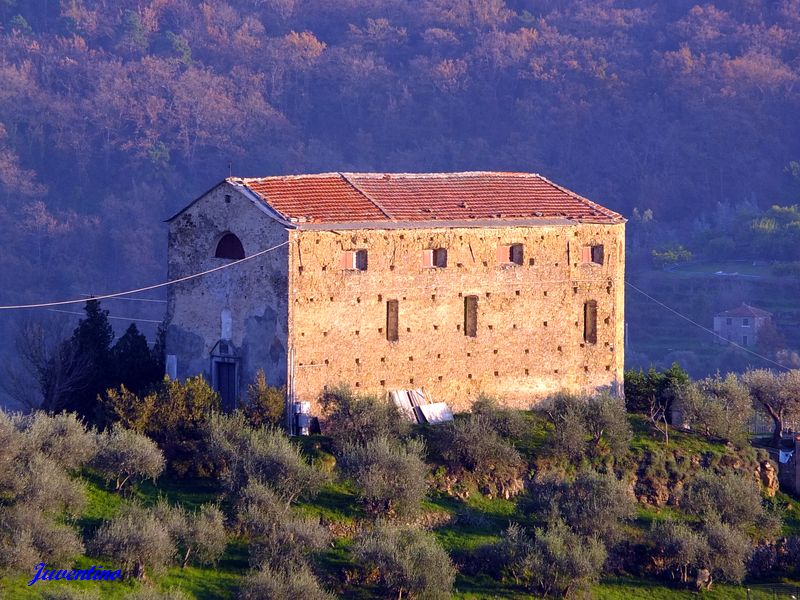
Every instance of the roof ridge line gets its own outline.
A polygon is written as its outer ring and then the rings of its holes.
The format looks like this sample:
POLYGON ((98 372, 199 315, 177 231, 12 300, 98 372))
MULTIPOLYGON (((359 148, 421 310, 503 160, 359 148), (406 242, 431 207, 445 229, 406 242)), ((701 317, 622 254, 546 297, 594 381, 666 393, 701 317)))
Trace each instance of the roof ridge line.
POLYGON ((385 217, 393 221, 397 220, 384 208, 384 207, 349 178, 345 172, 338 172, 339 176, 355 190, 374 205, 383 213, 385 217))
POLYGON ((615 219, 621 219, 622 221, 626 221, 625 217, 619 213, 594 202, 583 196, 556 183, 541 175, 537 174, 536 176, 547 183, 578 200, 591 208, 608 217, 615 219))

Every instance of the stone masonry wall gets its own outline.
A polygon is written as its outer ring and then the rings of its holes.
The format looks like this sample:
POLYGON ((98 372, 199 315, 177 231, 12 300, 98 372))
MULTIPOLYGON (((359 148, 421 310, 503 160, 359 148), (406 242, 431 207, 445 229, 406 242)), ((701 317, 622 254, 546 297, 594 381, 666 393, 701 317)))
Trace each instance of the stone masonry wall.
POLYGON ((624 358, 624 225, 573 224, 530 227, 333 231, 290 231, 289 282, 289 344, 295 348, 296 399, 315 401, 326 385, 347 382, 358 391, 384 395, 391 389, 424 387, 435 400, 448 401, 455 410, 467 409, 480 391, 500 395, 511 405, 527 407, 554 390, 589 391, 622 383, 624 358), (597 301, 597 344, 585 344, 583 338, 583 305, 588 299, 597 301), (523 266, 498 266, 496 252, 498 244, 524 243, 523 266), (468 295, 478 295, 478 333, 475 339, 464 335, 464 297, 468 295), (339 264, 343 250, 368 249, 367 271, 344 271, 339 264), (448 248, 448 268, 423 269, 421 254, 424 248, 448 248), (399 341, 386 340, 386 300, 399 301, 399 341), (604 244, 604 265, 581 263, 581 245, 604 244))
MULTIPOLYGON (((232 330, 231 340, 235 354, 241 358, 238 384, 241 397, 259 368, 264 368, 270 385, 285 385, 287 372, 286 368, 288 329, 288 248, 284 247, 231 268, 169 287, 168 306, 167 354, 177 355, 178 376, 182 378, 202 373, 211 382, 211 350, 221 337, 221 314, 224 309, 230 309, 232 330)), ((286 228, 258 208, 245 196, 224 182, 189 207, 169 225, 169 279, 200 272, 232 261, 214 257, 217 243, 224 233, 233 232, 241 241, 247 256, 288 240, 286 228)))

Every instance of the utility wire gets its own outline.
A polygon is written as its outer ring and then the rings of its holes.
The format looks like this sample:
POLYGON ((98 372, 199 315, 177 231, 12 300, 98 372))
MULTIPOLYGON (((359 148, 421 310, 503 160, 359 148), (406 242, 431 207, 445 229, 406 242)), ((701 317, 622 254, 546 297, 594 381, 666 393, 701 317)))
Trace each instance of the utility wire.
MULTIPOLYGON (((91 297, 94 300, 105 300, 170 286, 179 283, 204 276, 214 272, 229 268, 244 262, 251 260, 290 243, 287 241, 282 243, 241 259, 204 271, 161 283, 125 291, 91 297)), ((60 306, 86 302, 87 298, 68 300, 30 304, 12 305, 0 306, 0 310, 8 310, 38 308, 44 308, 56 306, 60 306)))
MULTIPOLYGON (((133 321, 147 323, 161 324, 164 321, 148 319, 143 319, 128 317, 114 316, 108 315, 107 318, 117 320, 133 321)), ((48 312, 50 312, 73 315, 85 316, 85 313, 76 311, 69 311, 54 309, 47 309, 48 312)))
MULTIPOLYGON (((110 299, 129 301, 147 302, 152 303, 162 303, 166 304, 167 302, 166 300, 143 298, 136 298, 118 297, 116 298, 112 298, 110 299)), ((95 298, 94 294, 82 294, 87 300, 95 298)))
POLYGON ((727 343, 778 367, 787 371, 791 369, 769 358, 751 350, 730 340, 686 316, 653 297, 637 287, 628 281, 624 282, 631 288, 645 297, 679 317, 720 339, 724 340, 727 343))

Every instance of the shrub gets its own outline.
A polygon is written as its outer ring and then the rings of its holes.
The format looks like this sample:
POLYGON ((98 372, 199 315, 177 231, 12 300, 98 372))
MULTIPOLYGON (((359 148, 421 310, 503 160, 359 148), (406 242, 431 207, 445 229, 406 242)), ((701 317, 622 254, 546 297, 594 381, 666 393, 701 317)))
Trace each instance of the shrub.
POLYGON ((0 510, 0 566, 15 571, 27 571, 39 562, 62 563, 70 562, 82 554, 84 549, 81 539, 75 529, 53 518, 49 518, 36 507, 19 504, 0 510))
POLYGON ((70 477, 62 467, 40 454, 36 453, 20 459, 12 472, 17 479, 16 493, 12 497, 17 504, 33 508, 49 515, 58 515, 65 513, 71 516, 78 516, 82 511, 86 503, 85 491, 83 485, 78 481, 70 477))
POLYGON ((163 452, 171 472, 181 476, 190 475, 207 476, 211 469, 206 453, 204 436, 206 425, 213 411, 219 410, 220 402, 219 396, 209 385, 201 375, 183 381, 171 380, 167 377, 151 392, 143 396, 137 396, 123 386, 115 390, 108 390, 102 403, 107 422, 120 423, 126 427, 145 434, 156 442, 163 452))
POLYGON ((718 374, 683 386, 677 396, 683 413, 684 421, 707 436, 714 437, 739 443, 746 443, 748 436, 748 425, 753 412, 749 390, 735 374, 730 373, 723 378, 718 374))
POLYGON ((358 396, 345 384, 326 392, 320 400, 326 420, 326 430, 334 440, 334 444, 340 448, 347 444, 363 444, 368 440, 378 437, 397 438, 404 437, 410 430, 410 425, 405 419, 398 408, 391 402, 372 396, 358 396))
POLYGON ((154 441, 142 434, 126 428, 119 424, 115 424, 110 432, 100 435, 97 453, 90 464, 108 481, 115 481, 115 488, 118 492, 129 480, 139 478, 148 478, 155 479, 163 472, 165 464, 164 456, 154 441))
POLYGON ((96 532, 92 545, 94 551, 100 555, 110 557, 125 573, 138 578, 144 578, 146 567, 159 572, 175 558, 176 550, 167 525, 159 519, 154 511, 135 504, 123 505, 119 514, 109 521, 104 522, 96 532))
POLYGON ((255 427, 268 426, 281 426, 283 422, 286 403, 286 388, 270 387, 267 383, 263 369, 259 369, 255 381, 247 387, 247 399, 242 409, 250 425, 255 427))
POLYGON ((237 512, 238 522, 243 531, 248 537, 251 567, 268 566, 275 569, 284 568, 303 563, 308 553, 320 550, 326 546, 330 538, 328 530, 320 525, 318 520, 304 518, 294 513, 291 507, 268 486, 253 482, 242 490, 237 512))
POLYGON ((334 600, 335 596, 323 590, 311 571, 304 565, 291 567, 287 570, 274 570, 267 567, 252 572, 246 576, 238 595, 238 600, 269 600, 290 599, 294 598, 306 600, 334 600))
POLYGON ((482 416, 502 437, 514 440, 521 438, 524 434, 527 427, 525 420, 519 411, 507 408, 501 405, 499 401, 495 398, 481 393, 472 405, 472 413, 482 416))
POLYGON ((224 482, 231 491, 240 490, 251 481, 272 486, 274 492, 288 504, 301 496, 309 498, 314 496, 326 480, 326 475, 307 461, 296 447, 282 431, 268 428, 253 428, 248 425, 243 415, 236 413, 229 416, 216 414, 208 423, 207 440, 212 455, 223 465, 221 469, 224 482))
POLYGON ((465 419, 459 419, 442 427, 436 432, 435 439, 441 455, 449 471, 475 484, 487 495, 501 495, 507 498, 521 491, 521 479, 524 474, 526 465, 519 453, 511 444, 500 436, 485 417, 478 415, 472 415, 465 419))
POLYGON ((627 453, 632 435, 624 405, 622 401, 607 394, 588 397, 584 419, 590 442, 596 450, 603 444, 607 447, 615 457, 619 457, 627 453))
POLYGON ((669 420, 671 413, 671 405, 681 387, 690 381, 689 374, 676 363, 673 363, 671 367, 663 371, 658 371, 652 368, 646 372, 642 369, 625 371, 624 387, 625 393, 625 405, 628 411, 650 415, 660 412, 669 420))
POLYGON ((365 504, 368 511, 374 515, 400 516, 405 517, 416 513, 427 491, 427 484, 425 479, 428 469, 424 459, 425 448, 422 442, 413 440, 403 443, 398 440, 379 437, 367 441, 364 445, 349 445, 343 449, 340 459, 340 464, 345 474, 352 477, 359 489, 359 497, 365 504))
POLYGON ((626 485, 615 477, 613 473, 602 474, 588 468, 581 470, 573 481, 551 479, 535 485, 531 490, 531 495, 544 510, 539 511, 541 515, 557 513, 573 531, 584 537, 596 537, 609 544, 619 540, 621 525, 635 517, 636 503, 628 492, 626 485))
POLYGON ((549 446, 555 455, 564 457, 574 462, 581 460, 588 453, 598 454, 610 452, 617 458, 627 453, 631 432, 624 406, 621 401, 606 394, 590 397, 581 397, 563 393, 553 396, 547 415, 554 428, 549 437, 549 446))
POLYGON ((211 565, 216 564, 226 548, 227 540, 224 522, 224 516, 217 506, 209 504, 203 504, 196 513, 189 513, 180 506, 172 506, 162 499, 153 508, 154 514, 167 528, 180 556, 183 569, 191 562, 198 565, 211 565))
POLYGON ((404 529, 382 524, 373 531, 364 534, 355 541, 353 553, 358 563, 367 571, 374 571, 385 589, 399 598, 405 595, 411 600, 415 598, 428 600, 447 599, 451 597, 456 572, 447 554, 437 543, 435 537, 426 532, 413 529, 404 529))
POLYGON ((759 487, 753 478, 732 473, 718 474, 702 471, 686 485, 680 504, 682 508, 691 515, 707 518, 716 514, 723 523, 742 528, 755 524, 765 518, 765 512, 761 499, 759 487))
POLYGON ((714 518, 706 519, 703 529, 703 533, 708 541, 709 553, 707 557, 707 567, 713 578, 734 583, 741 583, 746 573, 746 566, 752 554, 752 546, 747 536, 737 529, 714 518))
POLYGON ((601 542, 594 538, 583 538, 571 530, 563 521, 557 519, 551 521, 546 528, 537 528, 529 552, 521 557, 522 562, 515 568, 522 574, 521 581, 531 592, 538 592, 546 596, 554 593, 569 597, 573 592, 585 590, 593 582, 597 580, 606 559, 606 552, 601 542))
POLYGON ((43 412, 36 412, 20 420, 19 425, 27 440, 30 452, 39 452, 63 468, 70 470, 76 470, 90 461, 96 451, 97 441, 95 432, 87 428, 75 413, 62 413, 51 416, 43 412))
POLYGON ((654 549, 654 556, 657 565, 674 576, 676 573, 680 582, 687 583, 694 572, 704 563, 708 554, 708 541, 704 536, 694 531, 688 524, 671 521, 663 521, 652 524, 650 535, 654 549))

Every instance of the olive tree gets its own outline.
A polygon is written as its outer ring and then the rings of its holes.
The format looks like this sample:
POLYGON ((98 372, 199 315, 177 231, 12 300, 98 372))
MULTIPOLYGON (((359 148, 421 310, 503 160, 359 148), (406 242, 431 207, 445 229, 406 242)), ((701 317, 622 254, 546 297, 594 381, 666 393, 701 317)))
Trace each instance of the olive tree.
POLYGON ((684 421, 693 428, 707 436, 742 443, 747 441, 748 425, 753 412, 749 388, 734 374, 730 373, 723 378, 719 374, 682 386, 678 394, 678 400, 682 410, 684 421))
POLYGON ((291 567, 287 569, 274 569, 266 567, 252 571, 245 577, 238 595, 238 600, 253 600, 284 599, 296 598, 306 600, 335 600, 335 596, 325 591, 307 566, 302 565, 291 567))
POLYGON ((100 435, 97 452, 90 464, 108 481, 115 481, 115 490, 119 492, 130 479, 145 478, 155 479, 163 472, 165 465, 165 459, 157 444, 145 435, 126 428, 119 424, 115 424, 110 431, 100 435))
POLYGON ((383 524, 355 539, 353 554, 363 569, 374 572, 385 589, 399 599, 405 597, 409 599, 442 600, 451 598, 456 571, 447 553, 441 548, 432 534, 417 529, 401 528, 383 524))
POLYGON ((29 452, 38 452, 65 469, 75 470, 86 464, 93 458, 97 448, 97 439, 96 432, 88 427, 78 418, 76 414, 63 412, 52 416, 39 411, 18 420, 18 426, 26 437, 29 452))
POLYGON ((636 503, 627 490, 627 486, 612 473, 600 473, 588 468, 583 468, 572 481, 550 477, 533 484, 528 505, 539 511, 540 516, 557 513, 573 531, 585 537, 597 537, 609 545, 619 539, 622 524, 635 518, 636 503))
POLYGON ((652 527, 650 533, 656 564, 661 565, 662 569, 677 577, 681 583, 687 583, 692 575, 705 561, 708 554, 708 540, 701 534, 696 532, 687 524, 669 520, 661 522, 655 522, 652 527))
POLYGON ((442 427, 437 431, 434 439, 440 454, 449 471, 474 483, 486 493, 502 495, 507 498, 521 490, 521 479, 525 472, 526 464, 519 453, 510 442, 500 436, 486 417, 479 415, 472 415, 464 419, 459 419, 442 427))
POLYGON ((93 538, 92 547, 97 554, 111 558, 127 573, 137 578, 144 578, 146 567, 158 572, 172 562, 176 554, 176 547, 166 523, 161 520, 154 511, 135 504, 125 504, 117 516, 102 524, 93 538))
POLYGON ((595 538, 586 538, 573 531, 568 525, 558 518, 552 518, 545 528, 535 528, 532 540, 521 529, 508 529, 505 535, 510 548, 508 569, 529 591, 547 596, 554 594, 568 596, 577 591, 583 590, 598 578, 606 559, 606 552, 602 543, 595 538))
POLYGON ((251 566, 258 567, 282 568, 303 563, 309 553, 320 550, 326 546, 330 538, 330 533, 315 519, 300 516, 270 487, 253 481, 241 491, 241 496, 237 508, 237 519, 239 526, 247 536, 248 540, 251 566))
POLYGON ((719 475, 701 470, 685 487, 680 503, 681 507, 690 514, 705 518, 716 514, 722 522, 742 529, 758 523, 766 517, 758 484, 752 477, 729 472, 719 475))
POLYGON ((300 497, 314 497, 326 479, 326 475, 310 463, 282 431, 266 427, 256 428, 250 426, 242 414, 237 413, 232 415, 214 415, 208 423, 207 440, 212 455, 223 465, 222 476, 229 490, 233 492, 240 490, 252 481, 271 486, 274 492, 288 504, 300 497))
POLYGON ((549 445, 554 454, 565 457, 577 463, 589 452, 598 453, 607 451, 618 457, 626 454, 631 436, 631 432, 624 404, 619 400, 607 394, 585 397, 561 393, 550 398, 547 413, 548 420, 552 423, 553 429, 549 436, 549 445))
POLYGON ((743 376, 743 380, 749 389, 753 405, 756 410, 766 413, 773 421, 772 445, 779 448, 786 419, 800 416, 800 370, 792 370, 779 375, 765 369, 747 371, 743 376))
POLYGON ((416 513, 427 492, 426 475, 429 469, 424 461, 425 448, 421 441, 413 440, 405 442, 380 436, 367 441, 364 445, 346 445, 340 455, 340 464, 345 475, 351 477, 358 488, 359 496, 369 512, 374 515, 398 516, 405 517, 416 513))
MULTIPOLYGON (((36 507, 23 504, 16 504, 9 507, 0 508, 0 567, 15 571, 26 571, 40 562, 59 563, 68 563, 83 554, 84 548, 81 538, 75 528, 48 516, 36 507)), ((55 495, 58 490, 52 490, 55 495)))
POLYGON ((320 400, 326 419, 326 430, 332 436, 335 446, 340 448, 347 444, 363 444, 368 440, 380 436, 392 438, 404 437, 410 431, 410 425, 394 404, 376 396, 357 396, 347 385, 340 385, 326 392, 320 400))
POLYGON ((217 506, 210 504, 204 504, 200 506, 197 512, 190 512, 179 506, 172 506, 162 499, 153 508, 154 514, 167 528, 181 558, 181 565, 184 569, 190 562, 199 565, 214 565, 222 555, 227 545, 227 539, 223 514, 217 506))

